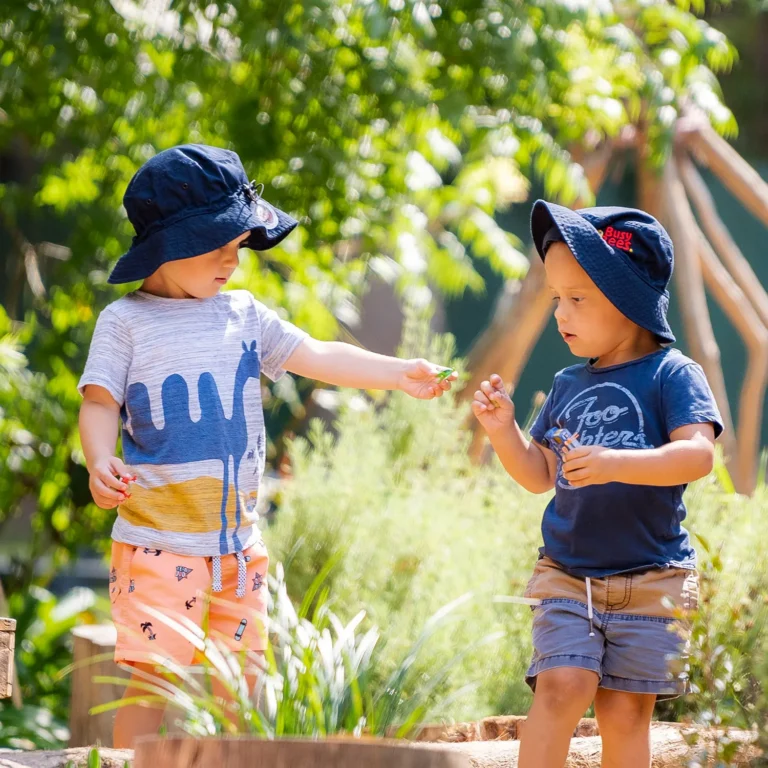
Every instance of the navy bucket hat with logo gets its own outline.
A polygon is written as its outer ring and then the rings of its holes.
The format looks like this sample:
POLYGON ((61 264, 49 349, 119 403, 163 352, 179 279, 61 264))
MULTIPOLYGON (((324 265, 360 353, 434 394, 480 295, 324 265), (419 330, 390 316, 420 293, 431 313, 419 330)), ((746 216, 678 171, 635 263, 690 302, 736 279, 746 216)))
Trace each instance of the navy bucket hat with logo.
POLYGON ((672 343, 676 340, 667 320, 669 301, 668 285, 672 275, 674 264, 673 244, 667 232, 655 218, 641 210, 619 207, 598 207, 574 210, 538 199, 534 205, 531 220, 531 229, 535 246, 541 258, 545 258, 547 248, 554 241, 564 241, 578 262, 601 291, 621 313, 641 327, 650 331, 663 343, 672 343))
POLYGON ((166 262, 188 258, 216 250, 246 232, 252 232, 242 246, 258 251, 268 250, 281 242, 297 225, 296 220, 266 202, 261 196, 262 186, 249 181, 239 157, 234 151, 204 145, 188 144, 162 151, 145 163, 136 173, 129 184, 123 200, 129 219, 136 232, 130 250, 120 258, 109 277, 109 282, 115 284, 131 282, 148 277, 166 262))

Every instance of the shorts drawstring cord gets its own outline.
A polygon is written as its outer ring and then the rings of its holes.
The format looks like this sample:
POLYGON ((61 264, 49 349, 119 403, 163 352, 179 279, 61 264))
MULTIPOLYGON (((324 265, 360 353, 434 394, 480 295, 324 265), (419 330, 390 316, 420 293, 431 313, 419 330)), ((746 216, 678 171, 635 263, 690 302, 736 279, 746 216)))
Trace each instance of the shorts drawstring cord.
POLYGON ((587 605, 590 629, 589 636, 594 638, 595 634, 593 624, 593 608, 591 586, 591 580, 588 576, 586 579, 587 605))
POLYGON ((222 580, 221 557, 219 556, 214 556, 212 560, 212 569, 213 573, 212 588, 212 592, 222 592, 223 590, 222 580))
MULTIPOLYGON (((245 597, 246 587, 246 562, 242 551, 234 553, 236 557, 238 565, 238 581, 235 595, 239 598, 245 597)), ((221 556, 214 556, 212 560, 212 568, 213 572, 212 587, 213 592, 223 592, 222 575, 221 556)))
POLYGON ((238 583, 236 591, 236 597, 241 598, 245 597, 246 579, 246 563, 242 551, 239 551, 235 553, 238 564, 238 583))

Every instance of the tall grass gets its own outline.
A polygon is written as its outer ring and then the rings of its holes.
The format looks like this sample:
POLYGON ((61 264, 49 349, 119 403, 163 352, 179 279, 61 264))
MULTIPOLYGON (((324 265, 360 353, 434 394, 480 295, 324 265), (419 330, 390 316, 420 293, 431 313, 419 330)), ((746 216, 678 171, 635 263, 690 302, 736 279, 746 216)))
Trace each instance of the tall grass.
MULTIPOLYGON (((468 593, 441 608, 421 626, 420 633, 398 663, 382 677, 379 673, 379 629, 374 626, 361 630, 366 611, 361 610, 346 624, 327 606, 328 590, 324 583, 332 561, 316 576, 297 611, 287 593, 282 564, 277 564, 274 576, 269 576, 269 618, 262 617, 269 630, 270 642, 264 655, 232 652, 220 639, 210 636, 183 616, 171 616, 144 605, 153 618, 171 628, 196 648, 203 660, 198 666, 181 667, 158 655, 148 659, 157 665, 154 674, 135 670, 132 684, 140 694, 92 708, 93 715, 135 704, 170 706, 177 713, 182 729, 191 736, 204 737, 223 733, 256 735, 269 739, 291 736, 319 738, 340 734, 405 737, 413 733, 431 714, 437 702, 437 688, 447 682, 454 667, 464 655, 463 649, 448 658, 429 680, 419 679, 413 668, 421 652, 472 596, 468 593)), ((129 680, 112 676, 95 676, 95 682, 128 686, 129 680)), ((479 647, 497 639, 490 635, 474 643, 479 647)))

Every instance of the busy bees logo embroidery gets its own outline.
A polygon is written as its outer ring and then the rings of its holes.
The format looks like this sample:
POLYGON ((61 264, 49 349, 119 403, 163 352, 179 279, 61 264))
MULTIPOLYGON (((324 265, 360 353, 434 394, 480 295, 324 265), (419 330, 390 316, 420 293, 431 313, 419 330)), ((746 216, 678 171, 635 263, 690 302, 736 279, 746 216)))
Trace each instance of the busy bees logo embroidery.
POLYGON ((632 243, 633 233, 621 231, 609 226, 604 230, 597 230, 606 243, 611 246, 632 254, 632 243))

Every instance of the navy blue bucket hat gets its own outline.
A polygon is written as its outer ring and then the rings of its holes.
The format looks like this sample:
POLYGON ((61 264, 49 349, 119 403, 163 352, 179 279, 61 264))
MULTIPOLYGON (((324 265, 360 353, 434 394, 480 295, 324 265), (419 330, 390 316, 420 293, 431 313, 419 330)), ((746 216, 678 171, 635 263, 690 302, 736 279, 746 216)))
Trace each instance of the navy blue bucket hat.
POLYGON ((641 327, 650 331, 663 343, 672 343, 676 340, 667 320, 669 301, 668 285, 672 275, 674 263, 673 244, 668 234, 655 218, 640 210, 618 207, 598 207, 574 210, 538 199, 532 210, 531 229, 535 246, 541 258, 545 258, 547 246, 554 240, 563 240, 578 262, 601 291, 621 313, 641 327))
POLYGON ((120 258, 109 277, 109 282, 115 284, 131 282, 148 277, 166 262, 188 258, 216 250, 246 232, 252 233, 242 246, 258 251, 268 250, 281 242, 297 225, 296 220, 266 202, 261 196, 263 186, 249 181, 238 155, 229 150, 190 143, 162 151, 144 164, 136 173, 127 188, 123 201, 130 221, 136 232, 130 250, 120 258))

